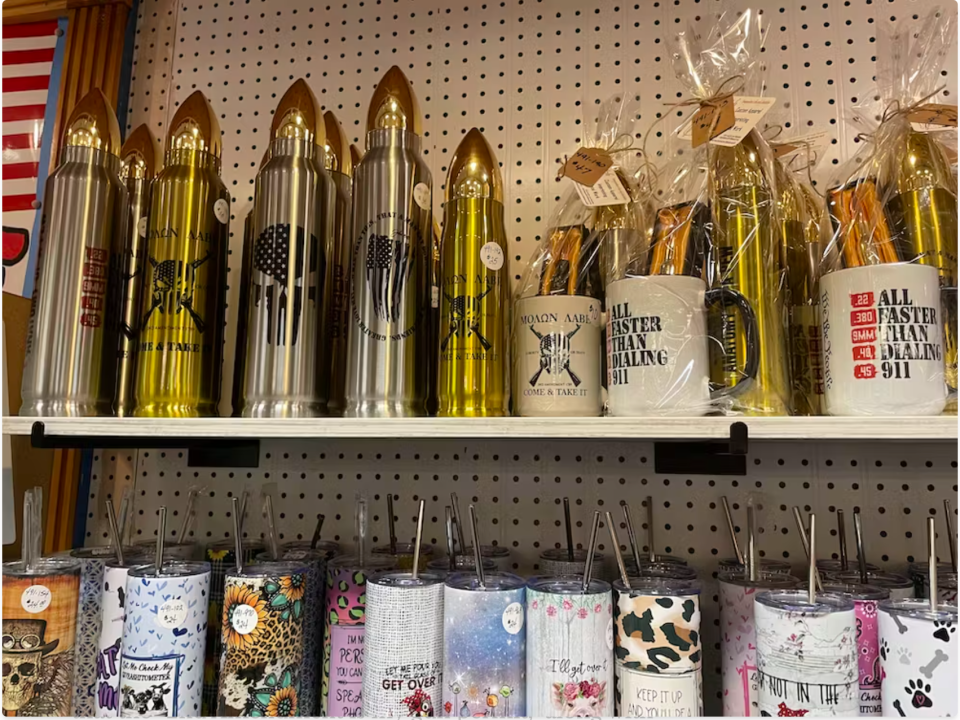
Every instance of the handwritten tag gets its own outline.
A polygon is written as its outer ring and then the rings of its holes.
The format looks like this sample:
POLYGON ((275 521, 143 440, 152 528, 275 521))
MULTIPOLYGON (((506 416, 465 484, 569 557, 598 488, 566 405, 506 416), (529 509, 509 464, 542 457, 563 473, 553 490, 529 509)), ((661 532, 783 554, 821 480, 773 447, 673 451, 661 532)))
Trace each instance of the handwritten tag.
POLYGON ((733 127, 736 121, 734 96, 723 99, 715 104, 702 104, 695 114, 691 123, 692 137, 692 147, 698 147, 715 138, 733 127))
POLYGON ((958 127, 958 106, 931 103, 919 106, 908 114, 908 118, 914 130, 922 132, 930 132, 947 130, 958 127))
MULTIPOLYGON (((735 125, 712 138, 709 142, 713 145, 732 147, 737 145, 753 130, 775 103, 777 99, 770 97, 763 97, 741 96, 734 96, 735 125)), ((693 130, 693 122, 687 122, 678 133, 678 139, 692 140, 693 130)))
POLYGON ((166 601, 160 605, 157 614, 157 623, 162 627, 169 629, 177 628, 181 626, 186 619, 188 613, 185 601, 179 598, 174 598, 166 601))
POLYGON ((560 176, 565 176, 571 178, 578 184, 587 187, 593 187, 604 175, 612 165, 611 157, 606 151, 600 148, 589 148, 581 147, 575 154, 570 157, 561 169, 560 176))
POLYGON ((36 614, 44 611, 50 606, 52 599, 52 593, 48 587, 41 585, 34 585, 25 588, 21 596, 21 605, 27 613, 36 614))
POLYGON ((582 203, 588 207, 592 207, 627 204, 632 200, 614 171, 607 171, 600 180, 590 187, 575 183, 575 187, 582 203))

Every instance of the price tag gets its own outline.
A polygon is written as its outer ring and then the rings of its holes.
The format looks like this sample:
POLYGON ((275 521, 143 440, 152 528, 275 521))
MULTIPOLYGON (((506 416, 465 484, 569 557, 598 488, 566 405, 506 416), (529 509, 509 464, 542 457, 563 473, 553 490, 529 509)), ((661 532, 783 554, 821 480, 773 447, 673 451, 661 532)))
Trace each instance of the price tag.
POLYGON ((582 203, 588 207, 592 207, 627 204, 632 200, 615 172, 610 170, 597 183, 590 187, 575 183, 575 187, 582 203))
POLYGON ((522 628, 524 623, 524 613, 523 608, 520 603, 515 602, 507 606, 502 615, 502 623, 505 630, 512 635, 518 634, 522 628))
POLYGON ((239 604, 234 607, 231 617, 231 624, 233 628, 238 634, 245 635, 249 634, 256 628, 258 620, 258 613, 251 605, 239 604))
POLYGON ((187 615, 187 606, 184 600, 178 598, 168 600, 161 604, 157 613, 157 621, 160 626, 169 629, 180 627, 186 619, 187 615))
POLYGON ((496 242, 488 242, 481 247, 480 254, 481 261, 485 267, 493 271, 501 269, 504 263, 504 254, 502 248, 496 242))
MULTIPOLYGON (((733 97, 734 102, 735 124, 727 130, 715 136, 709 140, 710 144, 729 147, 733 147, 739 144, 753 128, 754 129, 775 103, 777 99, 770 97, 738 96, 733 97)), ((687 123, 679 130, 678 137, 685 140, 693 140, 694 124, 692 121, 687 123)), ((694 142, 692 146, 696 147, 698 143, 694 142)), ((698 113, 692 117, 696 119, 698 113)))
POLYGON ((733 127, 736 121, 734 97, 730 96, 716 103, 702 104, 691 120, 692 142, 693 147, 698 147, 722 134, 733 127))
POLYGON ((806 159, 808 146, 810 158, 815 162, 819 161, 824 155, 832 140, 829 131, 819 131, 798 136, 781 143, 770 143, 775 156, 780 159, 786 159, 797 154, 806 159))
POLYGON ((147 233, 147 225, 148 219, 145 215, 138 220, 137 229, 138 233, 141 238, 145 238, 147 233))
POLYGON ((214 203, 214 213, 217 220, 222 224, 226 224, 229 219, 230 211, 229 204, 225 199, 221 198, 214 203))
POLYGON ((422 210, 429 210, 431 207, 431 191, 428 185, 421 182, 414 187, 413 196, 416 203, 422 210))
POLYGON ((577 183, 586 187, 593 187, 613 165, 610 155, 604 150, 600 148, 588 148, 582 147, 567 160, 560 172, 560 177, 569 177, 577 183))
POLYGON ((35 614, 42 612, 48 608, 52 600, 52 593, 48 587, 41 585, 36 585, 25 588, 21 596, 21 605, 27 613, 35 614))
POLYGON ((949 130, 958 126, 958 106, 930 103, 919 106, 908 114, 908 118, 914 130, 922 132, 927 132, 949 130))

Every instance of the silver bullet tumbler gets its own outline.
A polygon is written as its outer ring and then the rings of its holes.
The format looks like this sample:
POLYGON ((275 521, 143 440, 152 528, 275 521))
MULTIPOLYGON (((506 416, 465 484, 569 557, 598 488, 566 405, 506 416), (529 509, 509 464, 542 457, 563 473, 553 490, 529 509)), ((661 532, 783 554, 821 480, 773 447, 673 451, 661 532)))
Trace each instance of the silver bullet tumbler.
POLYGON ((111 415, 116 381, 119 296, 116 278, 116 259, 124 240, 126 191, 119 178, 120 132, 115 114, 102 92, 95 88, 80 101, 67 122, 58 165, 47 181, 41 221, 40 248, 22 384, 21 416, 88 416, 111 415))
POLYGON ((151 185, 157 173, 157 144, 146 124, 137 127, 126 140, 121 151, 120 164, 120 176, 127 189, 126 222, 123 248, 117 265, 119 296, 121 300, 118 333, 116 393, 113 409, 120 418, 132 416, 135 405, 135 383, 140 321, 147 225, 151 185))
POLYGON ((338 120, 331 110, 324 113, 326 137, 324 165, 336 187, 332 206, 327 211, 333 218, 333 230, 326 249, 326 277, 324 287, 324 320, 322 336, 324 344, 324 365, 327 369, 327 413, 336 416, 342 415, 344 410, 348 344, 350 271, 350 253, 352 242, 352 187, 354 163, 353 150, 338 120))
POLYGON ((246 417, 315 417, 324 414, 326 399, 323 393, 326 371, 321 362, 321 327, 326 245, 332 232, 332 219, 326 210, 333 201, 334 185, 322 166, 324 129, 316 99, 304 80, 296 81, 282 98, 273 119, 270 157, 256 177, 253 240, 248 291, 242 415, 246 417))
POLYGON ((345 417, 388 417, 425 415, 431 364, 436 362, 436 353, 429 343, 427 325, 431 302, 430 287, 432 258, 431 175, 420 154, 420 120, 416 101, 408 80, 396 66, 383 77, 372 98, 367 124, 367 151, 355 172, 350 317, 345 417))

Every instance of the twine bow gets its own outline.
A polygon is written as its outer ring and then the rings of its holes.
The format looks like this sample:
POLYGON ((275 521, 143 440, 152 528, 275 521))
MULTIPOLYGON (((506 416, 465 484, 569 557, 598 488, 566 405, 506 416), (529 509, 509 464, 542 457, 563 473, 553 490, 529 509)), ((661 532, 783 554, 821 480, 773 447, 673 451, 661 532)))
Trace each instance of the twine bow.
POLYGON ((911 104, 901 108, 900 100, 895 99, 890 101, 887 105, 881 117, 880 123, 876 131, 872 132, 861 132, 856 135, 854 139, 873 143, 882 126, 895 118, 908 115, 938 95, 947 87, 943 85, 911 104))

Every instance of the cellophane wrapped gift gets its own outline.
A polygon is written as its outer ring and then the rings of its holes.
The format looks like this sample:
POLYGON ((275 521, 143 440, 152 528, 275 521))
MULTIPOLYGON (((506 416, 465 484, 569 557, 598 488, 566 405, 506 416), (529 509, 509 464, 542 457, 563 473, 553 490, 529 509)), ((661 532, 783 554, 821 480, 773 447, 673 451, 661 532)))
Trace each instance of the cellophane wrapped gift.
POLYGON ((877 90, 849 118, 861 147, 830 181, 826 198, 832 233, 821 260, 821 306, 825 298, 831 303, 824 319, 825 412, 844 415, 926 415, 940 413, 957 381, 957 260, 956 109, 943 106, 942 72, 956 41, 956 12, 942 7, 916 19, 909 17, 896 22, 877 20, 877 90))
MULTIPOLYGON (((672 273, 703 279, 708 289, 727 291, 715 294, 708 315, 710 408, 731 415, 783 416, 791 412, 791 391, 785 333, 786 304, 776 168, 770 147, 758 129, 752 129, 734 146, 719 145, 720 137, 684 153, 689 169, 658 211, 650 259, 672 257, 669 263, 648 262, 647 274, 672 273)), ((694 101, 708 105, 728 95, 763 98, 761 52, 765 35, 765 18, 754 9, 720 14, 715 26, 705 31, 688 28, 673 36, 670 49, 674 70, 694 101)), ((677 128, 681 137, 686 123, 677 128)), ((695 382, 702 383, 699 370, 695 382)))
POLYGON ((628 249, 648 239, 644 206, 636 196, 634 177, 637 171, 639 148, 634 147, 639 109, 635 99, 617 95, 594 107, 596 113, 585 116, 582 147, 606 150, 611 164, 598 184, 616 177, 626 202, 594 206, 586 205, 573 179, 562 179, 565 189, 522 276, 517 290, 513 329, 513 412, 523 416, 599 416, 602 412, 602 318, 605 286, 618 273, 628 249))

